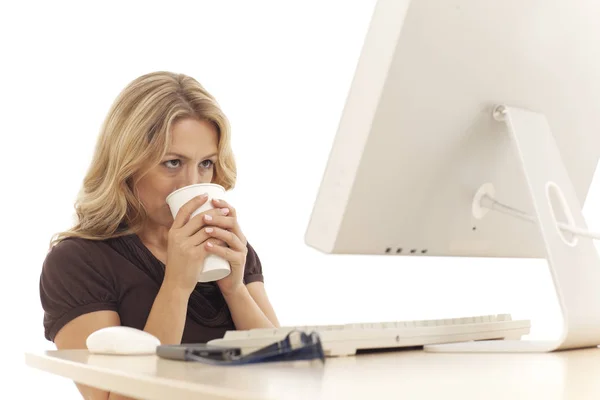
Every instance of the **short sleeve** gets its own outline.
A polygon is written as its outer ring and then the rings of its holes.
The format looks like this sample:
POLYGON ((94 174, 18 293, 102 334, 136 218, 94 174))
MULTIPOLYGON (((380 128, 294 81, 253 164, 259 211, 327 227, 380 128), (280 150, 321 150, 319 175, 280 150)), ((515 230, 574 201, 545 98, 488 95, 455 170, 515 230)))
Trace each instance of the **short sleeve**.
POLYGON ((244 274, 244 283, 247 284, 258 281, 264 282, 264 280, 261 262, 256 252, 252 246, 247 242, 248 253, 247 253, 245 269, 244 274))
POLYGON ((115 284, 106 272, 106 268, 102 268, 102 257, 97 257, 98 250, 91 241, 75 238, 68 238, 55 245, 46 256, 43 264, 39 282, 40 298, 44 313, 43 319, 44 331, 47 340, 54 341, 56 335, 62 327, 75 318, 87 313, 103 310, 117 311, 117 295, 115 284))

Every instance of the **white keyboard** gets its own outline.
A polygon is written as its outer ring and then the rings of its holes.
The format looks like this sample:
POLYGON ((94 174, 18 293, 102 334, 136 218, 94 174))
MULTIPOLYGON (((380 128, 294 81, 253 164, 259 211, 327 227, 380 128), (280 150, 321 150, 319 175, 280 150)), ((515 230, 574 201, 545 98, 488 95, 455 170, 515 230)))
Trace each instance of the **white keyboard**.
POLYGON ((513 321, 510 314, 480 316, 434 320, 396 321, 392 322, 337 325, 284 327, 272 329, 256 329, 236 331, 227 331, 223 338, 210 341, 207 344, 223 346, 232 346, 241 348, 244 353, 252 351, 281 340, 291 331, 298 330, 309 333, 314 331, 319 333, 326 356, 341 356, 354 355, 359 350, 366 350, 408 347, 416 347, 432 344, 438 344, 464 342, 478 340, 488 340, 501 339, 520 340, 521 336, 529 334, 530 326, 530 320, 519 320, 513 321))

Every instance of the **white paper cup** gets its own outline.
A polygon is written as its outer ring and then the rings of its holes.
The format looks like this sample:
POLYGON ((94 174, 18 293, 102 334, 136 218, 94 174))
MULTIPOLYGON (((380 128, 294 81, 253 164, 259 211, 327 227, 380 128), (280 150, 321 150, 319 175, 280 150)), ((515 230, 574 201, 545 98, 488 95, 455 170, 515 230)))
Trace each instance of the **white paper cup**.
MULTIPOLYGON (((191 218, 201 213, 214 208, 211 201, 213 198, 224 199, 226 192, 223 187, 217 184, 208 183, 206 184, 195 184, 181 188, 173 192, 167 197, 166 201, 175 219, 180 208, 189 201, 195 197, 207 193, 208 197, 207 201, 199 208, 192 213, 191 218)), ((209 254, 205 259, 203 267, 200 271, 197 280, 200 282, 210 282, 219 280, 229 275, 232 270, 228 261, 214 254, 209 254)))

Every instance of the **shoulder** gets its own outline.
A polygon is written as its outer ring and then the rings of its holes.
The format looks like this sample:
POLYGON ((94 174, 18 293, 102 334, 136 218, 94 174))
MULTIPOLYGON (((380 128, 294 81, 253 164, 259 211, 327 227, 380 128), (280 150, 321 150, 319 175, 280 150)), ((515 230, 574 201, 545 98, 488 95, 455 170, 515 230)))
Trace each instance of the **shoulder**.
POLYGON ((92 282, 105 281, 109 280, 111 274, 107 273, 107 245, 101 241, 97 241, 79 238, 67 238, 52 247, 48 252, 42 264, 41 279, 41 283, 48 286, 57 285, 67 285, 77 283, 84 285, 92 284, 92 282))
POLYGON ((69 238, 63 240, 51 248, 47 254, 43 263, 39 281, 40 300, 44 311, 44 322, 46 339, 52 340, 59 329, 72 319, 87 312, 102 310, 115 310, 118 296, 116 289, 116 283, 107 269, 102 255, 104 243, 95 241, 77 238, 69 238))
POLYGON ((248 250, 246 258, 246 262, 244 274, 244 283, 246 284, 257 281, 264 282, 263 270, 261 261, 256 251, 253 246, 247 243, 247 248, 248 250))
POLYGON ((100 268, 100 263, 101 255, 106 252, 104 242, 78 238, 67 238, 54 245, 48 252, 42 266, 42 274, 52 274, 57 272, 72 273, 85 270, 87 268, 100 268))
POLYGON ((99 242, 88 239, 74 237, 70 237, 62 240, 53 246, 48 252, 45 260, 53 260, 59 258, 77 256, 89 255, 89 253, 94 251, 94 249, 98 247, 99 242))
POLYGON ((106 252, 108 247, 106 241, 100 240, 94 240, 75 237, 70 237, 62 240, 52 247, 47 253, 46 260, 53 260, 67 258, 89 258, 106 252))

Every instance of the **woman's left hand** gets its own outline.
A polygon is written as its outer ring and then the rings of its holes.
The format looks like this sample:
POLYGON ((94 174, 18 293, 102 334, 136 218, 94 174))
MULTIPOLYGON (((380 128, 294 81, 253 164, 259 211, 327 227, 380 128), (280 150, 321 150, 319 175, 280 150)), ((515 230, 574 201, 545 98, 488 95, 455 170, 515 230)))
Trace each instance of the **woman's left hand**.
POLYGON ((243 280, 248 249, 247 248, 247 240, 242 232, 237 220, 236 210, 224 200, 214 199, 212 201, 214 207, 223 211, 212 216, 208 221, 205 215, 205 228, 203 228, 208 236, 220 240, 227 245, 214 244, 208 239, 204 245, 208 253, 217 255, 225 259, 230 263, 231 268, 231 272, 227 277, 220 279, 217 283, 222 293, 226 296, 234 292, 243 286, 243 280))

